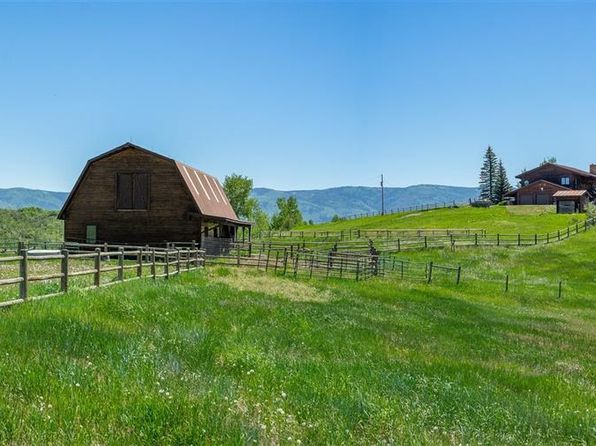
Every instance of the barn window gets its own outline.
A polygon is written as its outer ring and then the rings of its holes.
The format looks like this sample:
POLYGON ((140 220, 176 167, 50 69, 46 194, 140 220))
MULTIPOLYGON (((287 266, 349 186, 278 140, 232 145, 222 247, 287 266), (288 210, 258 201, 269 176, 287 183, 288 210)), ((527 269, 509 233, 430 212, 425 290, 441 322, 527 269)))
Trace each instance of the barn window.
POLYGON ((570 185, 570 178, 567 176, 561 178, 561 185, 568 186, 570 185))
POLYGON ((120 210, 147 210, 149 207, 149 175, 146 173, 117 173, 116 198, 116 208, 120 210))

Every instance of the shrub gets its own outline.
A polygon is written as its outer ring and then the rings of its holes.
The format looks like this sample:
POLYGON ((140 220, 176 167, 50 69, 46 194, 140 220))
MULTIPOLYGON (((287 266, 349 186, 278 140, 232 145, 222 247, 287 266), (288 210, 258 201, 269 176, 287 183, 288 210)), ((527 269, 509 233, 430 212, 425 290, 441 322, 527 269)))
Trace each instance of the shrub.
POLYGON ((486 208, 491 207, 493 203, 491 201, 487 200, 477 200, 471 202, 471 206, 480 208, 481 207, 486 208))

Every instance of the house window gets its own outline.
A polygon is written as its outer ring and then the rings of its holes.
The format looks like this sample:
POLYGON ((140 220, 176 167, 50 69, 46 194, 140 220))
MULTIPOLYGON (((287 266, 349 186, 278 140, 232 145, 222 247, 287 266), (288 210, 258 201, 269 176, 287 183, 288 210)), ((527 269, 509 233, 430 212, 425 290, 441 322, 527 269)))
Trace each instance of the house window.
POLYGON ((145 173, 118 173, 116 183, 116 208, 119 210, 147 210, 149 207, 149 174, 145 173))
POLYGON ((89 224, 91 225, 86 225, 86 243, 95 244, 97 241, 97 226, 93 224, 89 224))
POLYGON ((570 178, 567 176, 563 177, 561 177, 561 185, 565 186, 569 186, 570 184, 570 178))

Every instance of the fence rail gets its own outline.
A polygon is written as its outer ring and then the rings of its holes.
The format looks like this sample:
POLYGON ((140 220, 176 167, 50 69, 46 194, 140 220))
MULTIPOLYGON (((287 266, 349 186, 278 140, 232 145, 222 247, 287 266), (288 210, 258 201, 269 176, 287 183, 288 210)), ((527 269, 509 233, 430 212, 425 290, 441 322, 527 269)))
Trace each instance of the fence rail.
MULTIPOLYGON (((567 239, 573 236, 586 231, 596 225, 596 217, 591 217, 559 230, 544 233, 524 234, 520 233, 490 234, 485 230, 459 229, 461 230, 447 229, 442 233, 437 230, 407 230, 399 237, 397 231, 392 233, 387 230, 372 230, 372 235, 380 235, 380 237, 355 237, 349 240, 349 235, 343 240, 338 240, 330 236, 328 240, 324 237, 308 237, 292 239, 288 236, 274 237, 250 242, 254 248, 265 247, 288 248, 294 250, 327 250, 332 248, 340 250, 362 251, 368 249, 371 239, 379 251, 401 252, 400 251, 450 247, 450 248, 480 246, 484 247, 495 246, 517 246, 521 247, 552 243, 567 239)), ((303 231, 293 231, 297 234, 303 231)), ((365 234, 363 229, 360 236, 365 234)))
POLYGON ((117 247, 102 245, 101 249, 88 244, 86 253, 80 245, 77 250, 62 249, 56 254, 30 255, 29 249, 22 249, 18 256, 0 257, 0 286, 19 285, 16 297, 0 302, 0 308, 22 303, 31 300, 46 298, 65 293, 74 282, 74 277, 91 276, 93 280, 93 288, 123 281, 147 277, 157 278, 162 277, 168 278, 181 272, 194 270, 204 265, 205 257, 204 251, 199 249, 169 249, 142 247, 117 247), (31 296, 29 285, 36 282, 46 282, 60 279, 59 292, 31 296), (116 280, 109 282, 102 282, 102 276, 111 272, 116 272, 116 280), (77 260, 91 262, 92 265, 84 264, 78 269, 72 267, 72 263, 77 260), (135 274, 129 278, 124 278, 127 270, 132 270, 135 274), (34 264, 44 264, 45 268, 33 268, 34 264), (40 269, 45 273, 34 275, 35 271, 40 269), (55 267, 59 267, 59 271, 47 272, 55 267), (93 252, 87 251, 93 247, 93 252))

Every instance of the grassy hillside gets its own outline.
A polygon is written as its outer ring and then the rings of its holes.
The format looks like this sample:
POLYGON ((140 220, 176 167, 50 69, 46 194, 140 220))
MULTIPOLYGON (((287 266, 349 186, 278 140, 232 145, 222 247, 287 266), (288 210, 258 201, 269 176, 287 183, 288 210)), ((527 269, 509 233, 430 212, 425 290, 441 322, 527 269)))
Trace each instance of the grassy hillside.
POLYGON ((7 241, 25 241, 29 240, 52 241, 61 240, 63 236, 63 222, 57 219, 58 211, 49 211, 37 208, 24 208, 19 210, 4 209, 0 209, 0 242, 7 241))
MULTIPOLYGON (((319 190, 281 191, 263 188, 255 188, 253 194, 259 201, 263 209, 270 215, 277 211, 276 200, 281 197, 286 198, 294 195, 297 199, 305 221, 311 220, 315 222, 330 221, 334 215, 345 216, 379 211, 381 195, 380 188, 376 187, 346 186, 319 190)), ((438 201, 453 202, 468 202, 468 199, 477 197, 479 193, 478 188, 434 185, 416 185, 402 188, 385 188, 385 199, 386 209, 398 209, 413 206, 434 203, 438 201)))
POLYGON ((364 282, 296 281, 251 271, 215 268, 156 283, 145 281, 119 285, 94 292, 72 292, 65 296, 3 310, 0 319, 0 443, 28 444, 35 443, 188 444, 192 443, 333 444, 395 443, 400 444, 588 444, 595 441, 596 412, 594 408, 596 311, 591 294, 595 259, 589 248, 596 242, 596 230, 562 243, 543 248, 497 250, 474 257, 478 249, 445 254, 484 268, 502 261, 515 268, 527 268, 525 276, 550 277, 555 270, 586 286, 561 300, 533 291, 506 294, 485 282, 465 280, 460 287, 438 281, 432 285, 375 279, 364 282))
POLYGON ((494 206, 489 208, 474 208, 470 207, 437 209, 426 211, 355 219, 317 225, 300 227, 295 229, 331 231, 351 229, 380 229, 465 228, 485 229, 490 233, 529 233, 553 231, 567 226, 578 221, 582 221, 586 218, 585 214, 566 215, 556 214, 553 206, 494 206))

